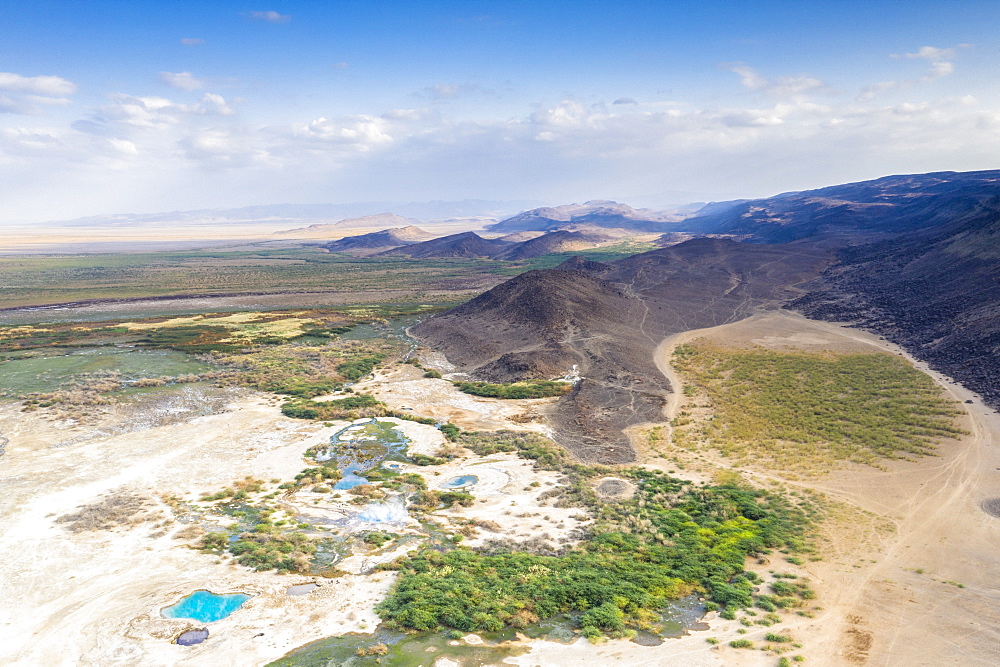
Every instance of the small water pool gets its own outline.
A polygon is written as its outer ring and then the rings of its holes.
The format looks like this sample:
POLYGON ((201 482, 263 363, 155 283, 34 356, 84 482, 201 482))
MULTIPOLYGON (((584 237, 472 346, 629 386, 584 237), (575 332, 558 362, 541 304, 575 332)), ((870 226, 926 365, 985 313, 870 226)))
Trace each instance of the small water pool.
POLYGON ((336 490, 348 490, 361 485, 370 483, 368 479, 357 474, 353 471, 349 470, 343 473, 343 477, 335 483, 334 488, 336 490))
POLYGON ((478 483, 479 479, 476 475, 463 475, 451 479, 445 482, 440 486, 443 488, 453 488, 451 489, 470 487, 478 483))
POLYGON ((187 596, 175 604, 165 608, 160 613, 166 618, 184 618, 206 623, 224 619, 241 607, 251 596, 242 593, 226 594, 214 594, 207 590, 199 590, 187 596))
POLYGON ((286 589, 286 594, 292 596, 298 596, 305 595, 318 588, 318 584, 314 583, 306 583, 291 586, 286 589))
POLYGON ((406 450, 409 440, 397 427, 393 422, 379 421, 373 418, 349 425, 332 435, 330 439, 330 446, 318 449, 311 454, 317 463, 333 462, 342 472, 342 478, 334 484, 334 489, 340 491, 349 490, 357 486, 369 483, 365 473, 385 463, 387 459, 394 458, 401 461, 405 458, 406 450))
POLYGON ((206 640, 209 635, 209 631, 204 628, 200 629, 190 630, 184 632, 176 638, 175 643, 184 646, 189 646, 198 644, 206 640))

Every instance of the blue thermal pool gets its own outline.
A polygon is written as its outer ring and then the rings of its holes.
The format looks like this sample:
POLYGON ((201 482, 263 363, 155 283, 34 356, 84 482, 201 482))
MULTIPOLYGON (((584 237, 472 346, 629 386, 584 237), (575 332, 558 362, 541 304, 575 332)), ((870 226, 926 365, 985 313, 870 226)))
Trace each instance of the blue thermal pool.
POLYGON ((244 604, 251 596, 241 593, 218 595, 206 590, 199 590, 184 598, 177 603, 163 609, 160 614, 167 618, 181 618, 190 619, 206 623, 220 620, 226 618, 244 604))
POLYGON ((209 635, 209 631, 203 627, 202 629, 198 629, 186 631, 179 635, 175 641, 176 644, 184 646, 189 646, 198 644, 206 640, 209 635))
POLYGON ((449 480, 441 485, 444 488, 462 488, 472 486, 476 484, 479 481, 477 476, 473 475, 464 475, 462 476, 456 477, 449 480))

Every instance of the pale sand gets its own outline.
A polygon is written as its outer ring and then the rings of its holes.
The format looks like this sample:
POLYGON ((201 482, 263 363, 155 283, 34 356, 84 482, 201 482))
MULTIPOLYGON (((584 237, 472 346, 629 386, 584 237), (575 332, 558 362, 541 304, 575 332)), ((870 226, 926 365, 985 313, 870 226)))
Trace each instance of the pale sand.
MULTIPOLYGON (((55 421, 44 412, 23 413, 11 401, 0 405, 0 430, 10 441, 0 462, 0 558, 6 565, 0 584, 0 665, 263 665, 310 641, 342 633, 372 631, 380 621, 372 609, 387 593, 396 575, 390 572, 323 580, 295 575, 256 573, 191 549, 187 543, 171 538, 184 524, 172 523, 164 536, 155 537, 153 524, 100 532, 71 533, 54 519, 121 487, 151 496, 163 492, 188 500, 218 490, 247 475, 288 480, 309 464, 302 456, 308 447, 325 443, 349 422, 318 423, 283 418, 274 401, 263 396, 237 399, 221 413, 115 435, 110 421, 84 426, 70 420, 55 421), (186 648, 169 642, 182 631, 205 624, 159 617, 160 609, 203 587, 218 593, 241 591, 255 596, 229 618, 208 625, 211 634, 204 643, 186 648), (287 586, 317 580, 322 587, 304 596, 286 596, 287 586)), ((537 497, 556 484, 557 473, 534 474, 531 462, 509 455, 460 459, 442 466, 406 468, 423 474, 434 487, 459 474, 474 474, 482 480, 471 491, 479 502, 472 508, 456 508, 438 513, 439 520, 481 518, 502 521, 506 535, 524 539, 544 531, 559 542, 587 517, 568 518, 578 511, 548 507, 537 497)), ((339 519, 364 509, 327 494, 297 493, 283 502, 293 512, 339 519)), ((409 450, 434 455, 445 442, 442 433, 432 426, 391 418, 410 440, 409 450)), ((350 573, 366 572, 418 546, 413 542, 348 557, 337 566, 350 573)), ((477 540, 500 536, 483 530, 477 540)), ((169 517, 170 509, 161 504, 158 509, 169 517)))
POLYGON ((340 427, 286 419, 267 401, 253 398, 241 400, 225 412, 170 425, 52 448, 82 428, 49 423, 42 413, 22 414, 8 402, 0 410, 0 431, 11 440, 0 463, 3 511, 0 515, 0 560, 5 564, 0 586, 0 664, 35 666, 76 665, 262 665, 305 643, 330 635, 374 629, 379 621, 372 608, 385 595, 395 576, 392 572, 331 580, 308 595, 292 597, 283 593, 289 585, 306 581, 303 577, 253 572, 192 550, 171 536, 184 525, 173 523, 164 537, 152 537, 153 526, 73 534, 53 519, 111 490, 124 487, 151 494, 162 491, 189 498, 221 488, 246 475, 289 479, 306 465, 301 454, 311 445, 323 442, 340 427), (243 591, 255 596, 229 618, 209 625, 211 635, 205 643, 187 648, 168 643, 183 629, 200 623, 159 618, 159 609, 202 587, 217 592, 243 591))
POLYGON ((545 425, 543 418, 549 408, 558 398, 510 400, 498 400, 465 394, 454 387, 448 379, 423 378, 423 371, 407 364, 403 364, 376 371, 374 378, 357 383, 354 388, 357 392, 370 393, 394 409, 411 411, 415 414, 452 422, 464 430, 492 430, 503 429, 533 431, 546 435, 551 435, 551 429, 545 425), (511 421, 522 416, 529 416, 533 421, 511 421))
MULTIPOLYGON (((983 405, 976 395, 917 361, 914 366, 929 373, 966 412, 962 425, 972 433, 959 441, 947 441, 938 448, 938 455, 911 462, 887 462, 885 471, 861 465, 846 465, 819 479, 784 481, 787 485, 817 489, 844 505, 840 519, 829 520, 822 531, 833 541, 824 548, 825 560, 795 568, 779 560, 764 568, 807 574, 815 584, 823 610, 812 619, 789 618, 789 630, 806 644, 800 652, 814 665, 1000 665, 1000 592, 995 581, 1000 568, 1000 521, 980 510, 980 501, 1000 495, 1000 420, 994 410, 983 405)), ((909 357, 894 345, 857 329, 809 320, 793 313, 781 311, 759 314, 743 322, 681 334, 666 340, 659 348, 658 362, 678 392, 683 386, 667 362, 674 346, 703 336, 732 345, 757 345, 811 350, 864 351, 880 350, 909 357)), ((765 483, 776 475, 763 471, 752 471, 749 477, 765 483)), ((723 650, 728 665, 731 656, 742 664, 744 651, 723 650)), ((678 408, 672 400, 667 415, 678 408)), ((672 467, 661 461, 655 467, 672 467)))
MULTIPOLYGON (((371 631, 379 621, 372 610, 392 585, 393 573, 341 577, 304 596, 285 596, 286 587, 313 579, 247 571, 192 550, 170 536, 182 526, 173 524, 165 537, 153 538, 151 524, 110 532, 71 534, 54 518, 119 487, 191 497, 221 488, 246 475, 288 479, 307 465, 301 455, 347 423, 330 426, 282 418, 272 401, 245 397, 222 413, 121 435, 102 435, 99 427, 51 421, 42 413, 23 414, 10 404, 0 405, 0 433, 11 440, 0 463, 0 557, 6 565, 0 584, 0 665, 262 665, 309 641, 346 632, 371 631), (245 591, 256 596, 229 618, 209 625, 211 635, 204 644, 185 648, 168 643, 182 629, 201 624, 159 619, 159 610, 200 587, 219 592, 245 591)), ((825 547, 826 560, 798 568, 779 560, 755 569, 776 569, 810 576, 824 609, 812 619, 791 616, 774 628, 751 627, 746 637, 760 642, 767 631, 788 632, 806 645, 798 652, 819 665, 968 665, 1000 663, 1000 596, 994 582, 1000 559, 1000 521, 979 510, 980 500, 1000 496, 998 418, 977 401, 965 406, 972 437, 942 446, 939 457, 890 464, 887 472, 855 465, 821 479, 783 483, 820 489, 844 504, 848 520, 830 521, 823 531, 837 541, 825 547)), ((579 510, 552 507, 540 495, 555 485, 559 474, 533 471, 530 463, 509 454, 458 459, 442 466, 406 467, 425 476, 432 487, 461 474, 478 475, 474 507, 437 512, 441 519, 492 519, 518 540, 547 532, 555 541, 572 540, 572 529, 587 522, 579 510)), ((532 641, 530 653, 505 662, 520 665, 775 665, 774 655, 725 647, 740 625, 708 615, 711 628, 652 648, 615 640, 598 646, 532 641), (714 648, 703 640, 711 635, 724 643, 714 648)), ((864 332, 771 312, 734 325, 685 334, 660 346, 663 356, 678 342, 711 332, 729 341, 816 348, 895 349, 864 332)), ((410 375, 398 378, 411 386, 397 401, 421 399, 447 417, 488 428, 541 428, 538 423, 512 424, 508 418, 533 404, 470 398, 446 384, 410 375), (487 404, 469 410, 467 400, 487 404)), ((444 441, 434 427, 399 421, 414 450, 433 455, 444 441)), ((343 569, 363 572, 411 547, 407 545, 347 558, 343 569)), ((963 402, 970 394, 938 377, 963 402)), ((469 544, 500 536, 481 529, 469 544)), ((387 389, 395 379, 382 377, 371 382, 387 389)), ((766 483, 773 475, 760 471, 750 476, 766 483)))

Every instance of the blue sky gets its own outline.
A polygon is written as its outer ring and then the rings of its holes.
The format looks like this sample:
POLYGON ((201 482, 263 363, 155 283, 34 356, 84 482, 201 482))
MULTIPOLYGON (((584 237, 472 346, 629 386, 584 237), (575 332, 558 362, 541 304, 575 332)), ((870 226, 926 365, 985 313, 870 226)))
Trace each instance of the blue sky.
POLYGON ((604 197, 647 206, 774 193, 899 173, 1000 168, 1000 2, 890 2, 541 2, 51 2, 9 2, 0 16, 0 221, 44 220, 116 212, 138 212, 285 202, 309 203, 375 200, 536 199, 556 204, 604 197))

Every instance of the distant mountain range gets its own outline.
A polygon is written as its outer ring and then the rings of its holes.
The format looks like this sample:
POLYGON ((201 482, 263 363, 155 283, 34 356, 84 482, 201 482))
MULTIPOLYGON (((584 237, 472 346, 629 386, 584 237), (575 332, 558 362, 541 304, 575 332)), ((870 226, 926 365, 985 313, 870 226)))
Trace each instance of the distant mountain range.
POLYGON ((807 191, 781 194, 770 198, 711 204, 678 225, 678 231, 744 236, 753 242, 778 243, 819 236, 846 236, 849 243, 919 230, 946 223, 970 212, 1000 191, 1000 171, 942 172, 918 175, 901 175, 807 191))
POLYGON ((383 256, 408 256, 414 258, 482 258, 504 260, 522 260, 554 253, 576 251, 594 247, 617 239, 614 235, 591 232, 579 232, 559 231, 528 235, 527 240, 512 240, 520 237, 523 233, 497 239, 484 238, 473 232, 464 232, 426 240, 430 234, 421 229, 412 227, 390 229, 345 238, 324 245, 329 251, 370 255, 376 253, 383 256))
POLYGON ((429 239, 433 235, 415 226, 407 226, 398 228, 392 228, 360 235, 346 237, 322 246, 333 252, 350 252, 356 254, 373 254, 397 247, 418 243, 429 239))
MULTIPOLYGON (((181 223, 189 225, 220 225, 240 223, 279 223, 287 221, 290 225, 306 223, 334 223, 347 219, 376 215, 391 211, 396 215, 421 221, 468 217, 498 219, 531 208, 539 206, 541 202, 530 200, 518 200, 504 201, 469 199, 458 201, 405 202, 380 201, 339 204, 280 204, 251 206, 227 209, 202 209, 144 214, 113 214, 87 217, 52 223, 69 227, 113 227, 154 226, 181 223)), ((383 224, 382 228, 399 225, 383 224)))
POLYGON ((627 205, 612 201, 597 200, 584 203, 532 209, 505 219, 489 227, 490 231, 499 232, 573 230, 579 227, 592 228, 611 228, 645 232, 662 232, 671 231, 669 223, 676 223, 690 216, 692 212, 656 211, 648 209, 635 209, 627 205))
MULTIPOLYGON (((698 238, 607 264, 576 258, 555 269, 524 273, 460 306, 413 327, 414 335, 443 352, 459 370, 488 381, 560 377, 576 366, 584 380, 557 403, 552 419, 564 444, 585 460, 618 463, 635 457, 622 428, 655 418, 668 385, 652 362, 653 348, 668 334, 742 319, 761 306, 792 306, 813 317, 852 322, 886 336, 984 396, 993 406, 1000 407, 1000 170, 896 176, 762 199, 713 204, 680 223, 668 223, 678 232, 729 236, 734 238, 698 238)), ((566 223, 591 214, 566 210, 557 213, 530 211, 493 226, 504 230, 566 223)), ((597 213, 597 217, 620 224, 631 214, 597 213)))

